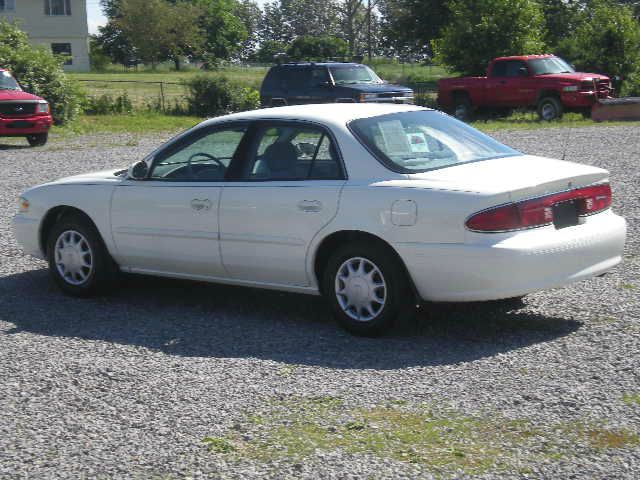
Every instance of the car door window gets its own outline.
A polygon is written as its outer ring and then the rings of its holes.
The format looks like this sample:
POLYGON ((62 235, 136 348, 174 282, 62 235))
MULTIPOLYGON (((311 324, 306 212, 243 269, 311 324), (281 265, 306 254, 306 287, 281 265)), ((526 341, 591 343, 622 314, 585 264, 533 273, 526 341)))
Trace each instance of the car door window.
POLYGON ((224 180, 228 169, 245 134, 247 127, 243 125, 195 134, 193 138, 189 140, 184 144, 164 155, 160 154, 153 166, 150 178, 155 180, 192 181, 220 181, 224 180))
POLYGON ((306 126, 285 124, 287 125, 267 126, 259 129, 252 151, 242 177, 245 180, 265 181, 270 180, 313 180, 340 179, 344 178, 336 148, 330 136, 320 128, 306 126))
POLYGON ((502 77, 506 76, 506 61, 496 61, 494 64, 492 71, 492 76, 495 77, 502 77))
POLYGON ((314 67, 311 72, 311 87, 317 87, 326 84, 329 80, 327 69, 322 67, 314 67))

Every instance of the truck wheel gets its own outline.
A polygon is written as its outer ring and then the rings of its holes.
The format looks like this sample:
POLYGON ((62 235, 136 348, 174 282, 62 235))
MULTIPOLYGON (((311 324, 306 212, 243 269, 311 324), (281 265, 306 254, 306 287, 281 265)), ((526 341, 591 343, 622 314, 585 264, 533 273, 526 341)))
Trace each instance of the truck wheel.
POLYGON ((26 138, 28 142, 31 147, 43 146, 47 143, 48 137, 48 133, 42 133, 38 134, 28 135, 26 138))
POLYGON ((557 98, 553 97, 543 97, 538 103, 538 113, 540 120, 549 121, 555 120, 561 118, 563 114, 563 107, 561 103, 557 98))
POLYGON ((472 117, 472 104, 470 99, 467 94, 456 94, 454 97, 453 114, 456 118, 462 121, 470 121, 472 117))

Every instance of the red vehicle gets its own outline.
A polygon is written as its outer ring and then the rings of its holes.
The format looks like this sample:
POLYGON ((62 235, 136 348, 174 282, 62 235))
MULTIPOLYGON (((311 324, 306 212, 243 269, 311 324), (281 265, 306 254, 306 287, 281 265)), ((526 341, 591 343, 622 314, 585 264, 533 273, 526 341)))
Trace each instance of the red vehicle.
POLYGON ((0 137, 25 137, 31 146, 41 146, 47 143, 48 132, 53 122, 48 102, 41 98, 23 91, 17 82, 7 70, 0 68, 0 137))
POLYGON ((589 116, 592 107, 598 99, 612 97, 613 91, 610 79, 603 75, 577 72, 566 62, 560 58, 552 55, 528 55, 496 58, 490 63, 485 77, 467 77, 443 79, 438 82, 438 101, 440 106, 454 114, 457 118, 465 120, 470 118, 474 110, 482 108, 498 109, 525 108, 536 108, 541 119, 550 120, 561 117, 564 111, 577 111, 589 116))

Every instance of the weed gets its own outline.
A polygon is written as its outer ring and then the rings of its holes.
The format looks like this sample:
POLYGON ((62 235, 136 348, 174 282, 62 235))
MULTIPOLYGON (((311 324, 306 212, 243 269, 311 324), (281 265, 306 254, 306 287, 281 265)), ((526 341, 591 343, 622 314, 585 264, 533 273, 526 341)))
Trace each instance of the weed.
POLYGON ((209 451, 217 453, 224 454, 230 453, 236 451, 236 448, 227 440, 223 438, 211 437, 207 437, 202 440, 208 447, 209 451))

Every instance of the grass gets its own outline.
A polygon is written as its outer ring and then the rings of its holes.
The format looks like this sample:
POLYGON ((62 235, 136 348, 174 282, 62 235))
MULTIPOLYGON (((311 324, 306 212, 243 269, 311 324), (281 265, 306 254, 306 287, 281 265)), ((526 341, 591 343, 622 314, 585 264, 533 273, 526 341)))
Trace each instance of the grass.
POLYGON ((640 392, 635 392, 637 393, 628 393, 624 395, 623 396, 623 401, 628 405, 633 406, 631 405, 636 405, 640 406, 640 392))
POLYGON ((175 132, 185 130, 202 121, 203 118, 187 116, 172 116, 149 112, 130 115, 99 115, 93 116, 85 115, 81 116, 71 124, 60 127, 54 127, 52 132, 55 136, 66 138, 73 135, 79 135, 101 133, 129 133, 142 135, 165 132, 175 132))
POLYGON ((575 422, 543 429, 534 426, 526 420, 513 420, 494 415, 490 417, 465 415, 451 410, 437 409, 427 405, 412 406, 403 401, 390 401, 384 404, 365 408, 349 407, 340 399, 332 397, 282 399, 272 403, 270 412, 254 416, 248 415, 241 429, 215 441, 212 451, 228 454, 237 459, 243 458, 267 462, 278 460, 299 462, 323 452, 341 451, 351 454, 366 454, 401 462, 419 465, 431 472, 443 474, 459 474, 476 475, 491 471, 519 471, 526 468, 527 462, 556 461, 573 455, 578 445, 593 450, 619 449, 638 446, 640 442, 637 433, 627 429, 611 429, 599 424, 575 422))
POLYGON ((550 128, 558 128, 569 127, 573 128, 582 127, 627 125, 628 126, 640 126, 640 122, 594 122, 593 120, 583 118, 581 114, 572 113, 566 114, 560 120, 550 121, 540 121, 535 112, 517 112, 506 117, 498 118, 479 119, 472 122, 471 125, 476 128, 487 133, 504 130, 526 130, 550 128))

